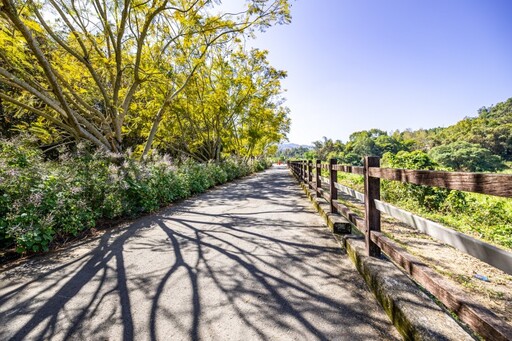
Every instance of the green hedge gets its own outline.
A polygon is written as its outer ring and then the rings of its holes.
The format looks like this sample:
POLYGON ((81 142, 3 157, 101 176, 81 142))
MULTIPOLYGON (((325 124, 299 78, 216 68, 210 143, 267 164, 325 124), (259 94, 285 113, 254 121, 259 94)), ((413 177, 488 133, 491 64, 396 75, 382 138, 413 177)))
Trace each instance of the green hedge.
POLYGON ((74 236, 94 226, 98 220, 110 220, 125 217, 133 217, 145 213, 152 212, 172 202, 206 190, 211 187, 271 166, 264 159, 248 163, 237 159, 229 159, 219 164, 211 163, 201 164, 188 160, 176 164, 166 157, 156 156, 142 162, 129 158, 112 158, 100 153, 77 152, 75 156, 63 156, 59 162, 44 160, 41 151, 20 140, 14 141, 0 141, 0 249, 15 246, 18 253, 44 251, 48 250, 52 242, 70 236, 74 236))

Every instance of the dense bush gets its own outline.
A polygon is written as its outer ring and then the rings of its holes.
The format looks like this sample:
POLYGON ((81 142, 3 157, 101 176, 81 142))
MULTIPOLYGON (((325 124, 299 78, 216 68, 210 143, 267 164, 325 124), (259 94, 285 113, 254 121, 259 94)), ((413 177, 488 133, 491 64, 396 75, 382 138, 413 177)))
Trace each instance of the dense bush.
POLYGON ((430 150, 429 155, 438 163, 452 170, 457 171, 482 172, 488 171, 493 172, 506 168, 501 159, 498 155, 493 155, 490 150, 480 146, 479 144, 470 143, 465 141, 457 141, 452 143, 435 147, 430 150))
MULTIPOLYGON (((449 190, 434 187, 400 183, 395 181, 383 181, 382 184, 383 199, 391 202, 395 202, 406 198, 417 203, 417 205, 433 210, 438 210, 442 207, 449 196, 450 192, 449 190)), ((437 165, 425 152, 417 150, 411 152, 401 151, 396 154, 388 153, 384 154, 382 161, 383 167, 414 169, 432 170, 436 169, 437 165)))
POLYGON ((60 161, 45 161, 41 152, 22 139, 13 141, 0 141, 0 247, 15 246, 18 252, 35 252, 48 250, 53 240, 77 235, 81 232, 94 226, 98 220, 113 219, 123 217, 131 217, 156 210, 174 201, 196 193, 201 193, 211 187, 265 168, 269 166, 264 160, 248 162, 231 158, 220 164, 212 163, 200 164, 187 159, 176 164, 166 157, 154 156, 142 162, 134 160, 128 156, 114 157, 99 153, 89 153, 79 149, 74 155, 62 154, 60 161))

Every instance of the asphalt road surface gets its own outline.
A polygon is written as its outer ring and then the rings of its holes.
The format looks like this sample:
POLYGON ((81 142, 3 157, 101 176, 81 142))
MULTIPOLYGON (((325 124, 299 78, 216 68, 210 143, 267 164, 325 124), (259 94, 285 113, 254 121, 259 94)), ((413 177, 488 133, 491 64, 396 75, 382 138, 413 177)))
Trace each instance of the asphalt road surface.
POLYGON ((94 239, 28 262, 0 274, 0 340, 133 340, 378 340, 400 338, 349 259, 343 253, 295 181, 284 167, 274 167, 264 172, 220 187, 172 206, 94 239))

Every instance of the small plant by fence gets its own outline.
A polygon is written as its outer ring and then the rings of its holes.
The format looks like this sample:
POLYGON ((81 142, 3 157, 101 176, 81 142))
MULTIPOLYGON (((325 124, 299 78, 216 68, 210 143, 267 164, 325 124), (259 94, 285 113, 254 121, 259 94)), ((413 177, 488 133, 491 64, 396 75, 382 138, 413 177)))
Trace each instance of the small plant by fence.
POLYGON ((380 257, 382 251, 392 260, 403 268, 411 277, 428 290, 450 309, 457 313, 459 317, 481 335, 491 339, 503 339, 503 335, 510 335, 510 327, 496 317, 492 312, 484 310, 470 302, 465 302, 446 282, 438 281, 439 277, 434 271, 417 260, 381 233, 381 213, 387 214, 439 240, 473 256, 512 275, 512 253, 506 251, 393 206, 380 200, 380 179, 399 181, 406 183, 450 189, 510 198, 512 194, 512 175, 399 169, 380 168, 380 158, 369 156, 364 159, 364 167, 340 165, 335 158, 326 163, 316 160, 315 165, 311 160, 289 161, 288 166, 299 181, 316 193, 317 197, 322 197, 329 202, 330 212, 334 214, 340 214, 346 218, 364 234, 367 256, 380 257), (364 194, 337 183, 337 178, 338 171, 362 175, 364 179, 364 194), (358 216, 347 207, 338 201, 338 190, 365 203, 365 220, 358 216), (329 173, 328 178, 321 176, 322 169, 329 173))

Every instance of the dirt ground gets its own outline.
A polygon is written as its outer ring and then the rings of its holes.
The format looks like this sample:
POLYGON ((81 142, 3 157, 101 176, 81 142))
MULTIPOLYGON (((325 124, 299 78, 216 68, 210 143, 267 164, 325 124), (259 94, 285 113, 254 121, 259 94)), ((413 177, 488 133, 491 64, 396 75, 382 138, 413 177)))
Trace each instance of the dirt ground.
MULTIPOLYGON (((386 235, 408 251, 461 289, 476 302, 489 309, 506 322, 512 325, 512 276, 450 246, 442 243, 419 231, 386 215, 382 215, 382 230, 386 235), (477 279, 475 275, 487 276, 488 281, 477 279)), ((363 218, 364 214, 364 205, 350 197, 340 194, 340 201, 363 218)))

